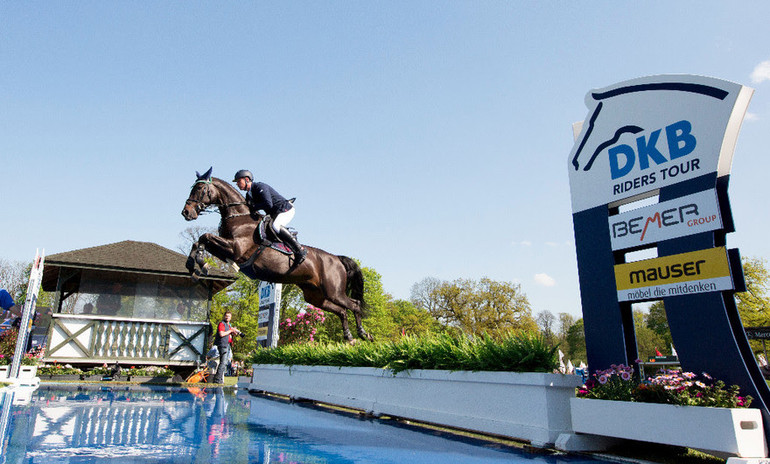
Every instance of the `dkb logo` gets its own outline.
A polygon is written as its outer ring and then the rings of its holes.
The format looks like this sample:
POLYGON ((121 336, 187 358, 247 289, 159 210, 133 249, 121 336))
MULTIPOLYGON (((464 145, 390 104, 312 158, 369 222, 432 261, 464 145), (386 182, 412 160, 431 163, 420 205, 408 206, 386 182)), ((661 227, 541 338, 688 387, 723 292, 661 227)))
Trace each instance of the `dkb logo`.
POLYGON ((692 132, 692 124, 685 119, 665 127, 665 131, 669 156, 667 159, 658 147, 658 143, 662 129, 655 130, 647 138, 643 135, 636 138, 636 151, 629 144, 618 144, 608 150, 611 175, 612 180, 625 176, 631 172, 638 158, 639 170, 646 170, 650 168, 651 159, 657 166, 692 153, 698 143, 692 132))

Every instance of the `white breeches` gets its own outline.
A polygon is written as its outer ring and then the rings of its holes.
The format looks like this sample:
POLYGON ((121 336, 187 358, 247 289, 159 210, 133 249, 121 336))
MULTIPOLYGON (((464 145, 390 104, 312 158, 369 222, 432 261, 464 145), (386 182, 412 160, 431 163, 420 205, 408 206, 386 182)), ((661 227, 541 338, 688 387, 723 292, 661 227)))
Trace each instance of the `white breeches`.
POLYGON ((293 218, 295 214, 295 207, 292 208, 284 212, 279 214, 275 217, 273 221, 272 226, 275 232, 278 233, 281 227, 286 227, 290 222, 293 218))

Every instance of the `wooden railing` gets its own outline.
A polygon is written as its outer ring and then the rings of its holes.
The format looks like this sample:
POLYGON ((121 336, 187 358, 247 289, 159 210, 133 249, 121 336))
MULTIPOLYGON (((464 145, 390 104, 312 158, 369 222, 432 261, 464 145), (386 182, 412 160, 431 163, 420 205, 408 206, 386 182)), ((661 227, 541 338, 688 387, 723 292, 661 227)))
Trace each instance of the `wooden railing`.
POLYGON ((152 451, 153 455, 161 461, 172 462, 180 455, 192 455, 195 451, 189 443, 187 432, 205 427, 205 417, 198 408, 185 407, 190 403, 156 400, 148 400, 137 402, 111 401, 97 404, 93 401, 68 401, 64 404, 37 402, 34 407, 32 430, 27 442, 28 452, 46 448, 46 458, 61 457, 65 462, 74 450, 93 450, 87 456, 99 451, 106 457, 113 457, 112 453, 129 458, 133 457, 125 446, 142 446, 152 451), (59 443, 58 448, 51 443, 59 443))
POLYGON ((84 315, 53 314, 48 332, 47 348, 44 358, 45 362, 90 363, 127 363, 165 365, 192 365, 204 359, 204 352, 209 334, 210 326, 208 322, 196 322, 134 319, 84 315))

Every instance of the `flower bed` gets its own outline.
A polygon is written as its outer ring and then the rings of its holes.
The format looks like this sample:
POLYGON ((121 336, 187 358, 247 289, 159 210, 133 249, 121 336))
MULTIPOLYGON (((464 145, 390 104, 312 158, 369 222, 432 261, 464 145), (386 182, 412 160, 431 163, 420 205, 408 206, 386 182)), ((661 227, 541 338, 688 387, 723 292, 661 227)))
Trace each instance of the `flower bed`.
POLYGON ((43 366, 38 368, 38 374, 42 376, 48 376, 52 377, 59 376, 77 376, 78 378, 84 374, 84 373, 81 369, 72 367, 71 365, 67 364, 62 365, 62 364, 55 363, 52 365, 43 366))
POLYGON ((736 456, 744 458, 764 458, 768 454, 761 413, 759 409, 747 409, 753 398, 741 396, 737 386, 726 387, 724 383, 713 379, 705 373, 701 376, 686 372, 664 370, 640 383, 629 366, 613 366, 609 370, 596 372, 578 392, 578 397, 570 400, 571 417, 574 434, 565 434, 557 440, 557 447, 569 451, 603 450, 613 443, 604 438, 627 439, 696 448, 718 456, 736 456))
POLYGON ((727 387, 722 381, 714 379, 704 372, 700 377, 693 373, 661 369, 656 375, 641 382, 634 377, 633 367, 622 365, 614 365, 609 369, 596 372, 578 392, 577 396, 581 398, 681 405, 732 408, 748 407, 754 399, 750 396, 741 396, 737 385, 727 387))

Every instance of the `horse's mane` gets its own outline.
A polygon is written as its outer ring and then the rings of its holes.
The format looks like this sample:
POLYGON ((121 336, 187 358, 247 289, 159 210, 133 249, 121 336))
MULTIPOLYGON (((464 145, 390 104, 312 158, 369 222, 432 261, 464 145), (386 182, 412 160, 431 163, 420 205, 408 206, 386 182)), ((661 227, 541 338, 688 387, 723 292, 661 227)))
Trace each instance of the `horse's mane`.
POLYGON ((238 192, 238 190, 229 183, 221 179, 216 177, 211 178, 213 184, 217 186, 217 187, 223 195, 227 197, 222 199, 227 203, 231 203, 235 201, 245 201, 243 196, 238 192))

